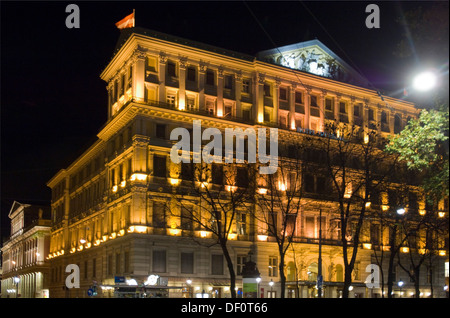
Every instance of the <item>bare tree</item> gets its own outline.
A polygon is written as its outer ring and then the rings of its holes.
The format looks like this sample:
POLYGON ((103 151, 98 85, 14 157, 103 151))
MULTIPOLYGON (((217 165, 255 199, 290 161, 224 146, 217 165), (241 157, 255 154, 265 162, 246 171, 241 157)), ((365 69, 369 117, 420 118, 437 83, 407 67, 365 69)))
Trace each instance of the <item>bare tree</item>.
POLYGON ((253 170, 237 164, 202 164, 182 163, 179 177, 181 181, 174 191, 173 198, 177 205, 182 228, 190 228, 211 233, 210 240, 200 239, 194 239, 198 242, 210 246, 218 244, 221 248, 225 259, 230 277, 230 290, 232 298, 236 298, 236 274, 228 243, 231 237, 243 234, 249 229, 247 215, 252 206, 253 178, 250 174, 253 170))

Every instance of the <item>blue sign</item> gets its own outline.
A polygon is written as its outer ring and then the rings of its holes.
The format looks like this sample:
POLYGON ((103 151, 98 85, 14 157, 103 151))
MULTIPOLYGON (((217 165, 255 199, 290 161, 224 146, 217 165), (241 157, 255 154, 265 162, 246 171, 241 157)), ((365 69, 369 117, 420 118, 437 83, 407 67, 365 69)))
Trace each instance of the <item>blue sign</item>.
POLYGON ((118 283, 125 283, 125 277, 117 276, 115 276, 115 281, 116 285, 118 283))
POLYGON ((88 289, 87 294, 89 296, 93 296, 94 292, 93 289, 88 289))

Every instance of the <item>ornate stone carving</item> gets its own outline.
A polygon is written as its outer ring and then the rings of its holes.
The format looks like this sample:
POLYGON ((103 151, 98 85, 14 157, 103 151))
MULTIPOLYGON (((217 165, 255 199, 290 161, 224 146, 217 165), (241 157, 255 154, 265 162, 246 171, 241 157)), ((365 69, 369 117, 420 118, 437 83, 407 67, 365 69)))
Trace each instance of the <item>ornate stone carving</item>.
POLYGON ((200 61, 199 66, 199 72, 205 73, 207 68, 206 64, 202 61, 200 61))
POLYGON ((186 69, 185 68, 187 67, 187 63, 188 59, 189 58, 180 56, 179 58, 180 68, 186 69))
POLYGON ((236 72, 235 75, 235 80, 241 82, 242 80, 242 70, 241 72, 240 70, 236 72))
POLYGON ((161 64, 165 64, 166 63, 168 58, 167 59, 167 55, 163 52, 160 52, 159 55, 159 61, 161 64))
POLYGON ((257 75, 258 77, 257 79, 259 84, 264 84, 265 82, 265 74, 260 73, 257 75))

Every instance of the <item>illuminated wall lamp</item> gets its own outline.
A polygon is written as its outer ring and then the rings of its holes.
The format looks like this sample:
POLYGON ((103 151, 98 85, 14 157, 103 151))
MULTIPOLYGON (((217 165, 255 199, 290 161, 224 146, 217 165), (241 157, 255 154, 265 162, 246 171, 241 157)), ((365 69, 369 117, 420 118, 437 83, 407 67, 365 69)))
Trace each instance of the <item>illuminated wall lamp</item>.
POLYGON ((237 186, 235 186, 227 185, 226 187, 226 191, 231 192, 235 192, 237 188, 237 186))
POLYGON ((207 237, 207 232, 205 231, 200 231, 200 237, 205 238, 207 237))
POLYGON ((173 178, 169 178, 170 184, 175 186, 179 184, 180 183, 180 179, 173 178))
POLYGON ((122 188, 126 186, 126 181, 125 180, 121 182, 120 185, 122 188))
POLYGON ((228 233, 228 239, 231 240, 236 240, 237 238, 237 234, 235 233, 228 233))
POLYGON ((115 239, 117 235, 116 232, 112 232, 109 237, 111 239, 115 239))
POLYGON ((439 250, 438 255, 441 256, 446 256, 446 250, 439 250))
POLYGON ((268 190, 269 189, 263 188, 259 188, 258 191, 259 194, 263 195, 267 194, 268 190))
POLYGON ((445 212, 438 212, 438 216, 441 218, 445 217, 445 212))
POLYGON ((129 233, 133 233, 135 229, 135 227, 134 226, 130 226, 127 231, 129 233))
POLYGON ((145 181, 147 178, 147 174, 139 173, 135 173, 131 176, 130 180, 133 181, 145 181))
POLYGON ((85 247, 87 249, 88 249, 93 245, 89 242, 88 242, 85 247))
POLYGON ((363 248, 369 250, 372 248, 372 244, 368 243, 363 243, 363 248))
POLYGON ((267 241, 268 236, 266 235, 258 235, 257 237, 258 241, 267 241))
POLYGON ((114 192, 117 192, 118 188, 117 184, 116 186, 115 184, 112 188, 113 193, 114 192))
POLYGON ((383 205, 381 207, 383 212, 384 211, 388 211, 389 210, 389 206, 387 205, 383 205))
POLYGON ((365 205, 366 208, 370 208, 371 204, 370 200, 369 202, 366 202, 365 205))
POLYGON ((402 253, 408 253, 409 251, 409 247, 402 247, 401 250, 402 253))
POLYGON ((179 236, 181 234, 181 230, 180 229, 176 229, 172 228, 170 229, 168 229, 169 235, 175 236, 179 236))
POLYGON ((125 230, 123 229, 122 229, 118 232, 118 236, 123 236, 125 234, 125 230))
POLYGON ((426 210, 424 209, 420 209, 419 211, 419 215, 424 216, 426 214, 426 210))
POLYGON ((140 233, 145 233, 147 229, 147 226, 135 226, 135 232, 140 233))

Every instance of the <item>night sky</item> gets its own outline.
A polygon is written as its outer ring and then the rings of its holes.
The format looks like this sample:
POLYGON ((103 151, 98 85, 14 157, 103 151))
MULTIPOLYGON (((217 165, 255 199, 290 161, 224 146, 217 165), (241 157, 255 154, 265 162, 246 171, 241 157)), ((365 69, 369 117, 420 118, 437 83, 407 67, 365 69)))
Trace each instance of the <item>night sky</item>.
POLYGON ((399 60, 392 54, 405 31, 396 20, 406 10, 420 6, 430 6, 429 2, 369 2, 334 2, 266 1, 262 2, 246 1, 197 1, 193 2, 157 1, 124 2, 118 1, 29 2, 19 1, 1 1, 1 192, 2 238, 9 236, 9 222, 7 217, 13 200, 50 203, 50 191, 45 184, 61 169, 65 168, 96 140, 96 135, 107 118, 107 103, 106 84, 98 77, 111 58, 120 32, 115 26, 116 22, 136 10, 136 25, 177 36, 252 55, 264 50, 286 45, 317 38, 350 65, 356 65, 375 87, 387 94, 405 87, 407 70, 419 65, 408 59, 399 60), (371 3, 376 3, 380 7, 381 29, 368 29, 365 25, 366 16, 365 7, 371 3), (80 29, 69 29, 65 27, 66 5, 76 3, 80 9, 80 29))

